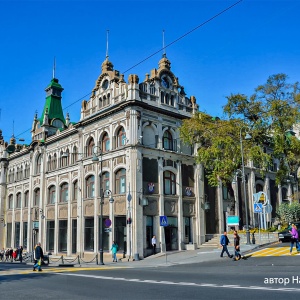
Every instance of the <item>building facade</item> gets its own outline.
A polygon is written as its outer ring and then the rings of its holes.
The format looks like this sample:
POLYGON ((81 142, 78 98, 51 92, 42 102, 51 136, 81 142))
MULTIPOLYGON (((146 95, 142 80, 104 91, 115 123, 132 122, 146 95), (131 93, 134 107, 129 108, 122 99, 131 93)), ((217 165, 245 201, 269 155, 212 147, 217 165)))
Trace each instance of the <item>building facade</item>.
MULTIPOLYGON (((244 224, 244 197, 238 182, 230 188, 221 185, 217 188, 209 188, 202 166, 194 162, 195 149, 180 142, 178 129, 185 118, 190 118, 198 108, 195 97, 187 97, 177 77, 171 72, 171 64, 164 53, 157 69, 153 69, 141 83, 137 74, 129 75, 126 83, 123 75, 113 68, 113 64, 106 58, 102 65, 102 70, 89 99, 82 102, 80 120, 75 123, 70 121, 69 115, 64 116, 62 109, 62 87, 57 79, 53 77, 46 89, 46 100, 42 115, 34 117, 31 133, 32 141, 30 145, 17 145, 14 136, 9 142, 5 142, 0 131, 0 211, 2 227, 0 223, 0 247, 16 247, 21 245, 30 252, 39 240, 44 249, 54 254, 63 253, 82 256, 86 253, 98 253, 102 244, 104 252, 109 250, 114 239, 121 250, 129 256, 147 257, 151 252, 151 237, 156 234, 158 251, 193 249, 205 242, 208 234, 220 233, 225 227, 226 214, 238 214, 244 224), (168 226, 162 226, 160 216, 168 216, 168 226)), ((268 191, 276 206, 282 199, 282 188, 272 186, 274 175, 261 180, 255 166, 247 166, 247 189, 251 224, 255 219, 251 205, 252 193, 261 190, 268 191)), ((288 184, 286 194, 291 195, 291 184, 288 184)))

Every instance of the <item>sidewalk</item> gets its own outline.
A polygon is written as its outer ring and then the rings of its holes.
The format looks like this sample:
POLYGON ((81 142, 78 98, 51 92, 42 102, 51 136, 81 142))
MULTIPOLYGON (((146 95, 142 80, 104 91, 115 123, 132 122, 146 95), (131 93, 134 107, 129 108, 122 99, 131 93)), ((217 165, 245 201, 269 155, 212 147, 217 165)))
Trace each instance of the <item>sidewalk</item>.
MULTIPOLYGON (((131 258, 128 262, 128 258, 121 258, 121 255, 118 255, 118 262, 112 262, 111 254, 107 253, 104 254, 104 267, 115 267, 138 268, 172 266, 172 265, 189 264, 220 260, 225 259, 220 257, 221 248, 211 247, 213 248, 201 247, 195 250, 171 251, 164 253, 158 253, 140 260, 133 261, 131 258)), ((49 266, 44 266, 44 268, 65 268, 69 267, 84 268, 102 268, 103 265, 96 264, 95 260, 91 263, 86 263, 82 262, 78 265, 78 260, 72 261, 72 259, 64 258, 64 264, 62 264, 61 260, 56 262, 50 262, 49 266)), ((263 244, 241 244, 241 255, 246 255, 253 250, 275 243, 273 242, 269 243, 263 244)), ((230 253, 234 252, 231 244, 228 248, 230 253)), ((32 265, 32 262, 27 262, 26 265, 32 265)), ((21 264, 18 262, 13 262, 13 264, 21 264)), ((54 256, 53 260, 57 258, 54 256)))

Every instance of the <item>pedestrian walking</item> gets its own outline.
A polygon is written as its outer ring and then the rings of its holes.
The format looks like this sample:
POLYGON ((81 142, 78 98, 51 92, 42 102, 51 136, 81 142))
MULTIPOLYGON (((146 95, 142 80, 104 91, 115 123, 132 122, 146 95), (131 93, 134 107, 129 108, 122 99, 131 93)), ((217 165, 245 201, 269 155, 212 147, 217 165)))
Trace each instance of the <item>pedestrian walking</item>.
POLYGON ((113 257, 113 262, 117 262, 117 255, 116 255, 118 251, 118 245, 114 240, 111 248, 111 249, 113 257))
POLYGON ((152 250, 153 255, 156 254, 156 246, 157 240, 156 242, 156 237, 154 234, 151 241, 152 247, 153 252, 152 250))
POLYGON ((22 262, 23 256, 22 258, 23 252, 23 248, 21 245, 19 248, 19 260, 21 264, 22 262))
POLYGON ((34 250, 34 257, 35 263, 33 267, 33 271, 36 271, 36 268, 38 268, 38 271, 42 271, 41 267, 43 258, 44 258, 43 252, 40 241, 36 246, 34 250))
POLYGON ((294 224, 292 224, 292 229, 289 231, 291 234, 292 235, 290 245, 290 255, 292 255, 292 252, 294 245, 295 244, 297 252, 300 252, 298 239, 299 237, 299 236, 296 225, 294 224))
POLYGON ((234 262, 235 260, 239 260, 241 259, 240 248, 240 238, 237 232, 238 231, 234 231, 234 253, 235 257, 233 258, 234 262))
POLYGON ((222 250, 220 256, 221 257, 223 257, 224 252, 226 252, 226 253, 230 259, 231 258, 234 256, 232 254, 231 256, 227 248, 228 244, 230 244, 230 242, 227 236, 227 232, 225 230, 224 233, 221 237, 220 240, 220 245, 222 246, 222 250))

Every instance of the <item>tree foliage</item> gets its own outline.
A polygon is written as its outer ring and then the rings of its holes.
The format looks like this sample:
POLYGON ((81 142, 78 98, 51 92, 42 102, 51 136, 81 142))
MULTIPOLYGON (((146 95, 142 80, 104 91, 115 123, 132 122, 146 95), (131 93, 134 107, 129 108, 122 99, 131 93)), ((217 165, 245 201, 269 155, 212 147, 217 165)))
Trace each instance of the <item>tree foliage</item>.
POLYGON ((283 223, 295 222, 300 220, 300 203, 296 201, 293 201, 291 204, 287 203, 282 203, 278 208, 276 212, 278 219, 283 223))
POLYGON ((254 164, 258 165, 262 174, 267 171, 275 159, 279 162, 276 177, 276 184, 281 183, 289 175, 296 172, 300 162, 300 140, 294 135, 293 130, 298 130, 297 126, 300 120, 300 91, 298 82, 291 84, 287 83, 287 74, 277 74, 269 77, 264 85, 259 85, 250 97, 243 94, 233 94, 227 97, 227 104, 223 107, 224 119, 216 119, 202 112, 198 112, 190 119, 184 121, 180 131, 181 137, 186 143, 198 145, 197 158, 198 162, 203 164, 208 171, 208 178, 210 185, 217 185, 219 179, 226 182, 231 181, 233 175, 237 169, 241 168, 241 160, 240 135, 242 135, 243 151, 245 162, 250 159, 254 164), (252 136, 251 140, 244 140, 246 132, 252 136))

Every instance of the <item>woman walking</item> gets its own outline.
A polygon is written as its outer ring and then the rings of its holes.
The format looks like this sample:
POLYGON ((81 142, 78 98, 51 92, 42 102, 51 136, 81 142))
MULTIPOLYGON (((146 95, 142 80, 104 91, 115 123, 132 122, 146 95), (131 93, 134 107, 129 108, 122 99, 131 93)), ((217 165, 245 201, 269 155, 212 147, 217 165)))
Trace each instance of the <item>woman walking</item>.
POLYGON ((290 232, 292 236, 291 238, 290 249, 290 255, 292 255, 292 252, 293 248, 295 242, 296 244, 296 249, 298 253, 299 251, 299 245, 298 240, 299 236, 296 225, 292 224, 292 228, 290 232))

